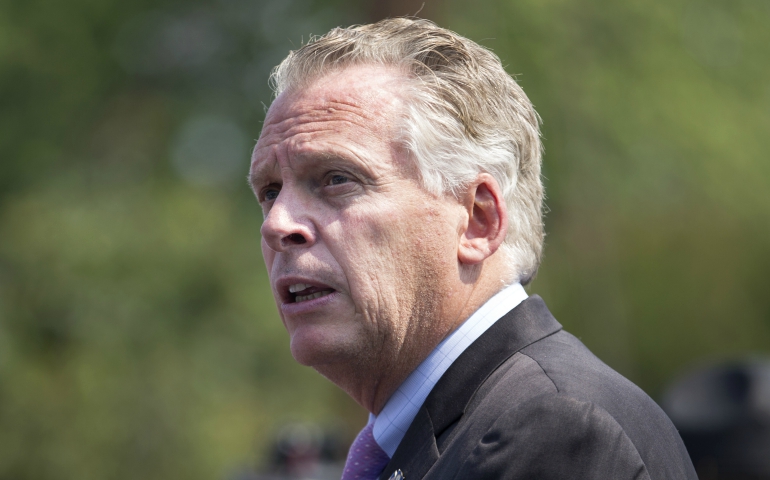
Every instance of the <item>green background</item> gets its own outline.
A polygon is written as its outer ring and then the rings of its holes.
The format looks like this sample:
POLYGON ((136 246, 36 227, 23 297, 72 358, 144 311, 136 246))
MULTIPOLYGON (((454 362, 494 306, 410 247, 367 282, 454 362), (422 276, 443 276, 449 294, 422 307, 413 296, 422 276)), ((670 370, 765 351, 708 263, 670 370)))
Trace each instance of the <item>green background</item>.
MULTIPOLYGON (((260 210, 245 182, 249 155, 271 96, 266 82, 270 68, 311 34, 388 15, 416 13, 422 2, 315 0, 121 1, 113 0, 0 0, 0 480, 204 479, 227 478, 262 465, 274 432, 288 421, 313 421, 353 435, 366 413, 319 375, 294 363, 271 297, 259 247, 260 210)), ((543 296, 558 319, 603 359, 657 399, 676 374, 705 361, 769 353, 770 343, 770 4, 765 0, 696 1, 664 0, 476 0, 426 3, 422 14, 494 50, 532 99, 543 118, 548 213, 545 261, 529 291, 543 296)))

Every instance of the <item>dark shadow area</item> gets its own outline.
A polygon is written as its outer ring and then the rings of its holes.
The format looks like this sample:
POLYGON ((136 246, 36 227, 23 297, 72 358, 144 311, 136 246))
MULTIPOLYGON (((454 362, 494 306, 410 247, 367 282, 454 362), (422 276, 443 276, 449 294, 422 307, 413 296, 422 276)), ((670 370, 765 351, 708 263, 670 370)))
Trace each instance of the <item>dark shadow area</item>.
POLYGON ((680 377, 671 384, 663 396, 662 405, 680 432, 701 480, 770 480, 770 359, 752 359, 726 362, 699 367, 680 377))

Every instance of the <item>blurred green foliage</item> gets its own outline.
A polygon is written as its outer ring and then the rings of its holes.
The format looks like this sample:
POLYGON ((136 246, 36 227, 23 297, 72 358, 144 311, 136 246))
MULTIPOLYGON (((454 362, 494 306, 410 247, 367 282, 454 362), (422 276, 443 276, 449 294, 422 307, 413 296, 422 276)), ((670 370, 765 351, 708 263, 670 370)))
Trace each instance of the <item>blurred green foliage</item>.
MULTIPOLYGON (((292 47, 330 27, 368 20, 360 4, 339 0, 93 1, 48 2, 5 0, 0 4, 0 480, 233 478, 258 464, 277 426, 294 419, 339 423, 352 432, 364 412, 320 376, 293 363, 269 290, 259 248, 260 212, 244 181, 250 149, 269 101, 267 73, 292 47)), ((655 396, 676 371, 702 358, 770 351, 770 52, 770 6, 765 0, 701 1, 498 0, 446 1, 431 6, 437 21, 493 49, 518 78, 543 117, 549 213, 546 259, 530 290, 544 296, 559 320, 605 360, 655 396)))
POLYGON ((333 3, 238 2, 202 3, 74 0, 60 3, 4 2, 0 11, 0 337, 0 479, 187 479, 235 478, 259 463, 276 429, 287 421, 349 422, 352 430, 364 416, 346 396, 311 370, 296 365, 289 352, 287 337, 276 312, 261 258, 259 232, 261 212, 245 182, 251 148, 269 99, 268 70, 303 36, 352 20, 333 3))
POLYGON ((522 0, 484 3, 471 7, 460 1, 449 2, 447 25, 492 48, 518 78, 543 118, 548 204, 546 258, 531 290, 542 295, 566 328, 581 337, 599 356, 655 396, 676 371, 698 359, 770 352, 770 107, 770 4, 763 0, 683 1, 522 0))

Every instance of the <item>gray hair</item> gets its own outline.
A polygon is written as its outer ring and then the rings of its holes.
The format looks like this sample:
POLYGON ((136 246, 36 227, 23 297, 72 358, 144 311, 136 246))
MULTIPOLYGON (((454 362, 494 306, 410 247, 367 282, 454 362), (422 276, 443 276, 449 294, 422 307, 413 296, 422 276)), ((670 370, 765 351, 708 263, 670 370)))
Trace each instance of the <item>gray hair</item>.
POLYGON ((537 272, 543 248, 543 187, 540 174, 541 166, 540 118, 520 86, 505 71, 499 59, 494 53, 472 41, 423 19, 394 18, 367 25, 333 29, 325 35, 311 38, 309 42, 288 55, 273 71, 270 82, 276 94, 299 88, 332 71, 355 65, 369 64, 399 67, 416 81, 407 89, 408 101, 402 141, 417 165, 424 188, 436 194, 450 193, 458 197, 481 171, 491 174, 500 185, 508 210, 509 227, 502 249, 514 274, 522 284, 528 283, 537 272))

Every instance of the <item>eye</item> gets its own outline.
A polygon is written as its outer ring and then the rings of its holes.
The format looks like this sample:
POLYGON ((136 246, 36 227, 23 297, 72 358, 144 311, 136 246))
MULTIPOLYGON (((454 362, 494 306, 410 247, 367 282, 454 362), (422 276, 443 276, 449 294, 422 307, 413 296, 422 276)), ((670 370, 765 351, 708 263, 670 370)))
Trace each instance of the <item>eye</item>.
POLYGON ((362 183, 357 175, 344 170, 333 170, 325 173, 319 186, 322 190, 318 192, 330 198, 345 198, 362 192, 362 183))
POLYGON ((350 180, 347 176, 339 174, 335 174, 330 177, 329 184, 332 185, 338 185, 346 183, 350 180))
POLYGON ((280 186, 270 185, 272 186, 265 187, 262 191, 262 201, 271 201, 275 200, 278 196, 280 192, 280 186))

